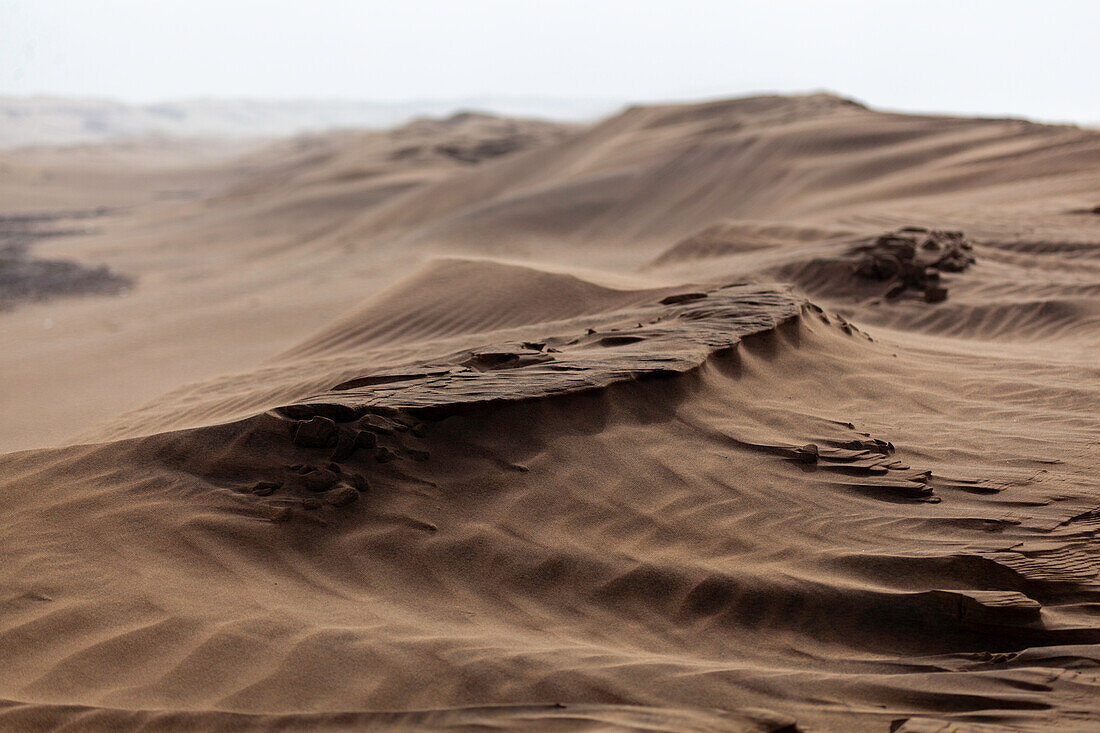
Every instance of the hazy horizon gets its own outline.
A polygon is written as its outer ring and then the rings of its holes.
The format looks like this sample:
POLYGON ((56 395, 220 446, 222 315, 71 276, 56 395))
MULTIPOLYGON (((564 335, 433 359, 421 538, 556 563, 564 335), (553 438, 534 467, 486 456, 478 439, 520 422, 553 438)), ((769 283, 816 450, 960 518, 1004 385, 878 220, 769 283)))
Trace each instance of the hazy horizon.
POLYGON ((251 0, 141 3, 131 0, 78 3, 70 0, 0 1, 0 96, 43 96, 110 100, 142 105, 183 100, 330 101, 390 104, 484 98, 585 102, 604 106, 825 90, 883 109, 1090 123, 1100 122, 1100 102, 1093 70, 1100 67, 1100 52, 1091 38, 1100 23, 1100 6, 1060 1, 1037 6, 1022 2, 905 2, 886 4, 855 0, 825 4, 795 0, 772 2, 562 2, 547 6, 487 0, 459 3, 418 0, 397 5, 326 0, 269 5, 251 0))

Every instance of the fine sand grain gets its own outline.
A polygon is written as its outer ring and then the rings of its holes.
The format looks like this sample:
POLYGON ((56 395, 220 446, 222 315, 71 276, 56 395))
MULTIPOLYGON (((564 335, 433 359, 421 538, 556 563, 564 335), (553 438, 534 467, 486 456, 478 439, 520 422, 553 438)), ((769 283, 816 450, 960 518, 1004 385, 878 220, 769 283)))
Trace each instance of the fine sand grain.
POLYGON ((1095 730, 1100 724, 1100 163, 1100 133, 1019 121, 884 114, 827 94, 632 109, 585 128, 466 114, 372 133, 337 133, 252 148, 161 142, 0 152, 0 236, 20 237, 20 261, 64 262, 121 278, 113 287, 42 287, 0 312, 0 728, 16 730, 839 730, 1095 730))

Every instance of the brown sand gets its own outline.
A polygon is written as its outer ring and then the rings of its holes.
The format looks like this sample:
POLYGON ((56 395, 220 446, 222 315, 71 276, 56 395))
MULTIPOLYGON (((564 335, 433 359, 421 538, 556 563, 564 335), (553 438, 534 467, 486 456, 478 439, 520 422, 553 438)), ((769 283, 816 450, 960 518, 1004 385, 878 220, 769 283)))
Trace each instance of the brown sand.
POLYGON ((585 129, 467 115, 378 133, 343 133, 245 151, 166 143, 0 154, 2 213, 51 215, 22 229, 29 257, 105 266, 133 280, 123 293, 25 299, 0 312, 2 400, 0 491, 0 729, 408 729, 757 730, 1095 730, 1100 723, 1100 485, 1100 167, 1100 134, 1068 126, 878 113, 827 95, 632 109, 585 129))

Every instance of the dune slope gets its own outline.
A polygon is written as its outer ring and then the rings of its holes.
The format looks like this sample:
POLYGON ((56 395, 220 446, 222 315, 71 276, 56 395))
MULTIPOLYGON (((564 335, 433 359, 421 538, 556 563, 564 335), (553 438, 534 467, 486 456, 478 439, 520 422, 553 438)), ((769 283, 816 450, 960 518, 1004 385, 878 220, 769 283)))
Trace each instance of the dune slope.
MULTIPOLYGON (((76 439, 0 455, 0 684, 0 725, 15 729, 280 730, 332 729, 827 730, 1092 730, 1100 719, 1100 499, 1095 468, 1100 458, 1100 222, 1088 200, 1100 181, 1100 134, 1070 127, 882 114, 830 96, 633 109, 585 130, 544 129, 527 148, 471 164, 430 152, 460 131, 466 151, 502 122, 464 119, 412 129, 425 157, 389 159, 392 141, 329 139, 331 156, 291 148, 265 152, 192 203, 146 207, 55 247, 117 256, 141 272, 127 303, 92 296, 78 302, 87 313, 120 318, 161 302, 177 303, 160 338, 201 345, 193 323, 218 324, 207 338, 230 352, 213 368, 165 378, 161 396, 68 426, 76 439), (217 255, 234 266, 143 292, 168 266, 208 267, 214 239, 188 253, 172 243, 200 232, 236 233, 240 248, 217 255), (384 195, 355 170, 367 160, 381 180, 416 180, 384 195), (127 227, 126 241, 106 248, 103 237, 127 227)), ((35 318, 73 311, 74 300, 36 306, 35 318)))

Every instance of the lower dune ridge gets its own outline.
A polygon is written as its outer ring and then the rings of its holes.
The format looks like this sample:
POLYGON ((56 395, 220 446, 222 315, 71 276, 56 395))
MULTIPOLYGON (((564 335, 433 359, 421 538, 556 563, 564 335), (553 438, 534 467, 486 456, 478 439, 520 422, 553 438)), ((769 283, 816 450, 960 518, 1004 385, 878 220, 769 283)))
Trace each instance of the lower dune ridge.
POLYGON ((237 422, 2 457, 4 616, 1 721, 21 729, 140 729, 490 728, 541 727, 774 731, 870 724, 920 731, 924 714, 971 723, 1043 728, 1055 713, 1064 722, 1097 690, 1097 552, 1091 538, 1100 517, 1089 487, 1097 450, 1076 448, 1091 430, 1089 406, 1060 391, 1042 363, 988 361, 984 378, 1006 387, 996 410, 968 403, 948 351, 913 344, 905 354, 782 289, 738 285, 655 294, 649 303, 618 310, 576 335, 557 322, 538 340, 454 351, 357 378, 237 422), (1024 421, 1033 426, 1026 440, 1007 445, 1003 436, 1024 421), (1028 390, 1043 390, 1049 407, 1036 410, 1028 390), (921 391, 896 389, 902 379, 920 381, 921 391))

